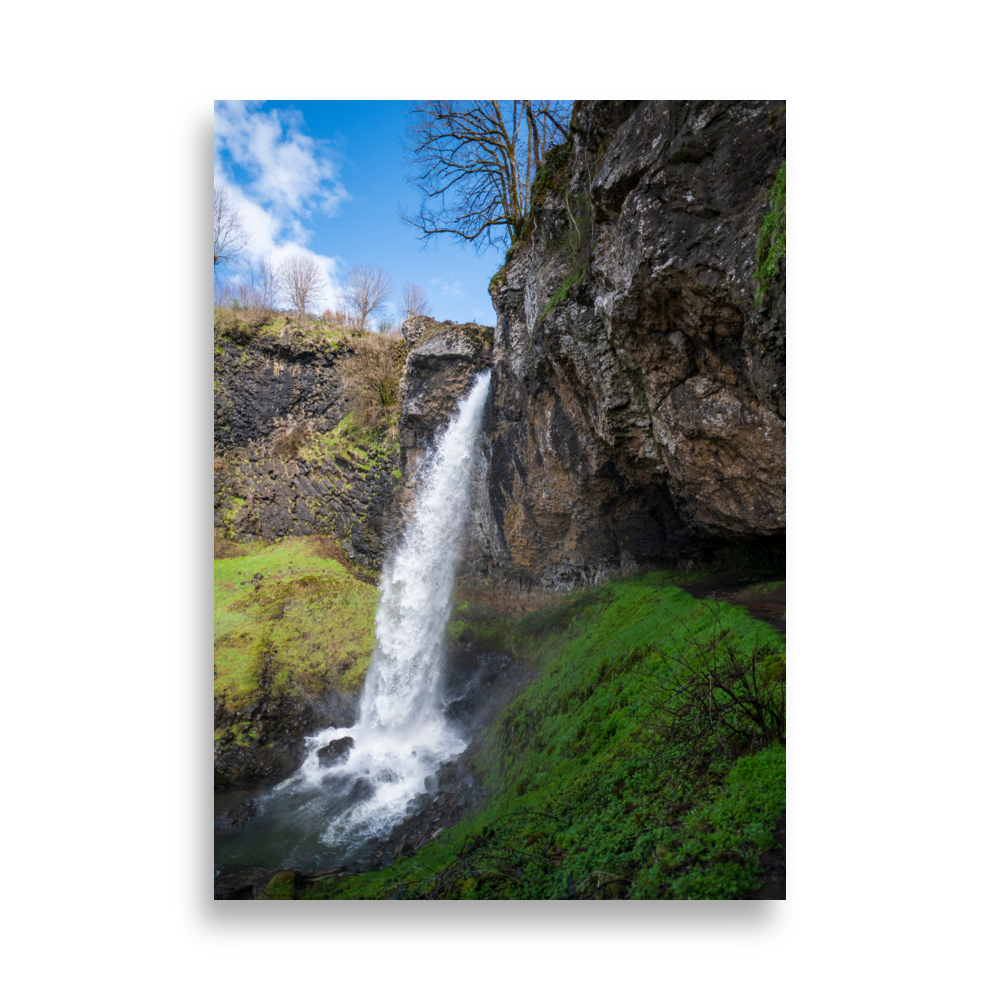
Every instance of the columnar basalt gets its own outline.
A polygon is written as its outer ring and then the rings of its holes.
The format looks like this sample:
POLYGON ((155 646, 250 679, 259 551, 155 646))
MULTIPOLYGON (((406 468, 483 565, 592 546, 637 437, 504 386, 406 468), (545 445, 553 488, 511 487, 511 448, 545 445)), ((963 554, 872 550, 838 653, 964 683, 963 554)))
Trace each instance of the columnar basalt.
POLYGON ((348 413, 338 363, 355 340, 344 333, 345 344, 329 344, 289 329, 280 336, 253 335, 237 338, 216 333, 215 364, 215 527, 222 536, 239 541, 319 534, 335 536, 349 560, 364 571, 380 570, 391 535, 390 516, 399 483, 397 445, 369 434, 359 445, 357 429, 348 441, 337 430, 348 413), (291 448, 292 454, 278 454, 268 445, 276 426, 284 420, 309 424, 301 448, 291 448))

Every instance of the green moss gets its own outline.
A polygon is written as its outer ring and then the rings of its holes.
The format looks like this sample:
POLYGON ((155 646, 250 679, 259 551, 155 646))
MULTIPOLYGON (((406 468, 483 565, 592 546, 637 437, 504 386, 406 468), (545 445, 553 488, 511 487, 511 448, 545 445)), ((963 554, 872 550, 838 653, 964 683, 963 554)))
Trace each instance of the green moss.
POLYGON ((258 897, 263 900, 278 900, 295 899, 295 876, 293 872, 280 872, 274 876, 258 897))
POLYGON ((547 195, 551 193, 561 195, 568 183, 571 151, 571 145, 568 141, 548 149, 541 168, 532 182, 530 203, 533 208, 542 205, 547 195))
POLYGON ((777 272, 779 263, 786 257, 786 214, 785 210, 786 190, 786 166, 783 162, 768 193, 769 210, 764 218, 756 247, 754 279, 758 287, 755 303, 759 308, 768 291, 768 284, 777 272))
POLYGON ((367 429, 359 423, 352 412, 344 417, 335 428, 323 434, 315 435, 299 450, 300 458, 311 461, 339 459, 367 472, 378 462, 391 459, 398 451, 398 444, 390 426, 387 431, 376 429, 367 429))
POLYGON ((564 193, 569 177, 571 144, 567 142, 550 148, 547 152, 541 168, 536 175, 532 183, 529 199, 529 210, 522 223, 518 237, 506 252, 503 264, 491 278, 488 287, 489 292, 493 293, 503 284, 507 268, 525 237, 532 230, 532 212, 542 205, 548 193, 564 193))
POLYGON ((236 716, 267 687, 274 694, 313 695, 334 687, 355 691, 360 688, 374 645, 374 616, 378 599, 377 588, 354 578, 338 561, 315 556, 310 539, 291 539, 282 543, 253 547, 250 555, 215 560, 215 694, 231 717, 236 716), (252 577, 259 572, 264 578, 255 583, 252 577))

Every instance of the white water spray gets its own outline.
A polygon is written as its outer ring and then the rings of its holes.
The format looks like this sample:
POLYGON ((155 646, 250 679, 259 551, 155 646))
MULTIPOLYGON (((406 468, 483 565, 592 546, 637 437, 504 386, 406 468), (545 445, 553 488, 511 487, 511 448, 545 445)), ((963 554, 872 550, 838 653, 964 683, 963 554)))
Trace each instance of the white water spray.
POLYGON ((459 755, 467 744, 445 717, 441 685, 445 631, 451 607, 453 582, 467 515, 470 474, 489 383, 489 371, 479 374, 430 456, 401 547, 382 573, 380 602, 376 617, 376 644, 362 697, 357 725, 348 729, 328 729, 307 739, 311 752, 299 771, 280 786, 321 786, 327 804, 303 803, 299 808, 326 822, 322 843, 349 848, 370 838, 384 836, 405 815, 407 804, 427 788, 427 781, 442 764, 459 755), (355 744, 346 760, 326 765, 318 753, 334 739, 351 736, 355 744), (331 819, 331 799, 341 802, 331 819))

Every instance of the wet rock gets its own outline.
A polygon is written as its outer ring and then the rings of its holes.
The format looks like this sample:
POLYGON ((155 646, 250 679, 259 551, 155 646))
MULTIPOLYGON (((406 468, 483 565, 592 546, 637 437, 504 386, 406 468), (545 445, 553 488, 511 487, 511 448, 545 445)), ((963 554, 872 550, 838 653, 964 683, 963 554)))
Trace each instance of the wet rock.
POLYGON ((317 752, 317 757, 323 760, 327 764, 335 763, 346 760, 355 745, 354 739, 350 736, 346 736, 341 738, 333 740, 317 752))
POLYGON ((357 802, 371 797, 374 792, 374 786, 370 781, 363 777, 359 777, 354 781, 347 799, 351 802, 357 802))
POLYGON ((261 814, 262 808, 256 799, 248 798, 243 802, 216 815, 214 824, 216 828, 225 829, 233 829, 241 827, 253 817, 261 814))
POLYGON ((219 870, 214 883, 214 899, 221 900, 259 899, 261 893, 271 880, 275 873, 270 869, 252 866, 226 867, 219 870))
POLYGON ((282 739, 263 746, 242 747, 236 746, 218 755, 215 760, 215 786, 217 790, 233 787, 243 787, 282 778, 296 770, 307 755, 303 740, 297 737, 282 739))

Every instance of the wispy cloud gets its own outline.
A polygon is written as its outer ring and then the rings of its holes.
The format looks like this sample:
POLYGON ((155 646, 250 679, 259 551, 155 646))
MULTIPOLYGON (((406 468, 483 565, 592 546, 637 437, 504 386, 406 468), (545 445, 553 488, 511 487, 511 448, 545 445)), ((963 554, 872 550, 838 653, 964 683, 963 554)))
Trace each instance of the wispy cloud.
POLYGON ((464 297, 464 290, 459 282, 450 282, 435 278, 430 281, 431 285, 445 297, 460 298, 464 297))
POLYGON ((260 110, 260 102, 222 101, 215 105, 215 184, 227 186, 252 240, 253 254, 271 256, 275 264, 291 253, 303 252, 317 259, 329 279, 328 307, 334 307, 341 290, 337 277, 340 260, 316 253, 307 247, 313 234, 307 224, 312 213, 318 211, 329 217, 338 214, 341 205, 351 197, 339 179, 339 167, 324 144, 302 132, 302 117, 297 111, 260 110))

